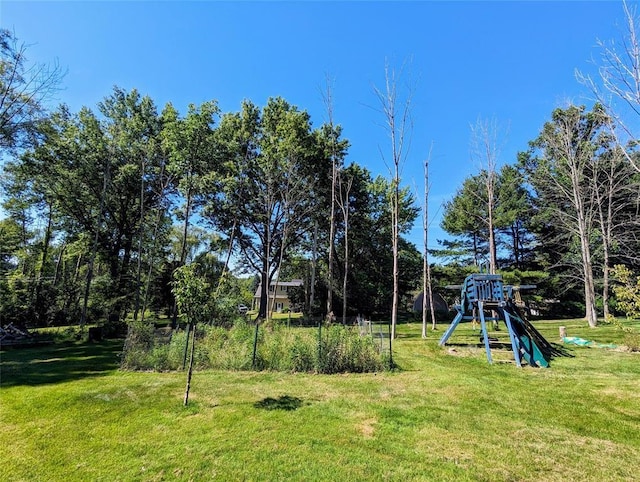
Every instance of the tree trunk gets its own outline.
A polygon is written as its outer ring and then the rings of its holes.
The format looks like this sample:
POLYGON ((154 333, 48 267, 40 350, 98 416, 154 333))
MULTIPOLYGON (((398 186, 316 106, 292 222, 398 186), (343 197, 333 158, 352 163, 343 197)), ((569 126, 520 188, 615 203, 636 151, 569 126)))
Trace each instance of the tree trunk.
POLYGON ((136 271, 135 300, 133 317, 134 321, 137 321, 141 300, 141 285, 142 263, 143 240, 144 228, 144 185, 145 163, 142 159, 141 166, 141 172, 140 195, 139 201, 140 205, 139 231, 138 234, 138 255, 136 271))
MULTIPOLYGON (((186 202, 185 209, 185 219, 183 225, 183 232, 179 266, 183 266, 185 262, 186 258, 187 237, 188 233, 189 222, 192 198, 192 194, 191 179, 189 179, 189 186, 187 190, 186 202)), ((174 330, 177 326, 177 314, 178 316, 177 302, 174 300, 172 311, 172 319, 171 326, 174 330)))
POLYGON ((308 309, 310 312, 313 308, 315 301, 315 287, 316 271, 317 255, 318 233, 318 225, 316 221, 314 228, 312 248, 311 266, 309 294, 309 304, 308 309))
POLYGON ((423 273, 424 280, 423 285, 423 331, 422 336, 426 339, 426 315, 425 313, 426 307, 425 299, 428 292, 430 310, 431 314, 432 330, 436 331, 436 321, 431 276, 431 271, 428 256, 428 228, 429 224, 428 219, 428 201, 430 189, 429 182, 429 167, 430 153, 429 156, 425 162, 425 188, 424 211, 423 227, 424 231, 424 250, 423 273))
POLYGON ((47 226, 45 231, 45 235, 43 240, 41 261, 37 276, 38 285, 40 285, 40 282, 46 268, 47 261, 49 249, 50 244, 52 235, 52 228, 53 224, 52 219, 52 207, 50 203, 47 203, 49 208, 48 212, 47 221, 47 226))
POLYGON ((326 309, 328 316, 333 310, 333 274, 334 254, 335 224, 335 198, 336 170, 335 159, 332 154, 332 180, 331 201, 330 224, 329 249, 328 268, 327 302, 326 309))
POLYGON ((432 283, 431 276, 431 271, 429 263, 427 263, 427 287, 429 295, 429 300, 431 309, 430 311, 431 315, 432 329, 433 331, 437 330, 435 310, 433 295, 432 283))
POLYGON ((393 224, 392 231, 393 273, 393 298, 392 302, 391 331, 391 340, 395 339, 396 335, 396 329, 398 312, 399 296, 399 263, 398 240, 398 233, 399 225, 398 221, 399 211, 399 188, 398 165, 396 165, 396 170, 394 182, 395 185, 393 197, 393 207, 392 220, 393 224))
POLYGON ((576 197, 576 207, 577 207, 579 239, 580 240, 584 282, 585 302, 585 317, 590 327, 597 327, 597 315, 595 303, 595 287, 589 240, 589 231, 587 228, 583 206, 580 198, 576 197))
POLYGON ((158 249, 158 234, 164 210, 163 209, 162 203, 165 198, 166 189, 170 182, 171 176, 165 176, 166 168, 165 162, 164 164, 163 162, 159 178, 160 180, 158 188, 160 193, 157 202, 157 214, 154 225, 152 246, 148 262, 147 277, 145 283, 142 307, 141 321, 144 321, 145 315, 148 305, 149 290, 151 282, 155 260, 158 249))
POLYGON ((110 162, 108 159, 105 171, 103 175, 103 187, 100 198, 98 217, 95 229, 95 234, 87 273, 85 289, 83 301, 83 305, 80 322, 81 329, 84 329, 87 319, 87 315, 88 301, 93 274, 95 259, 97 253, 100 230, 101 229, 106 193, 108 185, 110 173, 110 162))
POLYGON ((269 276, 268 269, 269 271, 268 258, 268 251, 266 251, 262 261, 263 263, 261 275, 260 296, 259 308, 258 315, 258 319, 266 319, 267 317, 268 294, 269 288, 269 276))
MULTIPOLYGON (((423 258, 423 289, 422 312, 422 333, 421 335, 423 339, 427 339, 427 290, 429 289, 428 276, 428 257, 427 253, 428 245, 428 208, 429 186, 429 177, 428 173, 429 159, 427 158, 424 165, 424 189, 423 212, 423 245, 424 249, 423 258)), ((431 304, 432 310, 433 308, 433 304, 431 304)))
POLYGON ((157 248, 157 242, 159 226, 162 216, 162 211, 159 207, 154 227, 153 238, 153 242, 150 255, 148 262, 147 278, 145 282, 144 292, 142 302, 141 317, 141 321, 145 322, 144 321, 146 312, 148 305, 149 290, 151 282, 153 270, 157 248))
POLYGON ((50 203, 47 203, 49 209, 47 219, 47 225, 43 241, 40 267, 37 273, 35 288, 35 306, 38 319, 37 321, 39 325, 43 325, 46 321, 47 302, 42 299, 42 278, 46 268, 50 242, 51 242, 53 221, 52 223, 52 207, 50 203))
POLYGON ((324 98, 325 106, 327 111, 331 137, 331 152, 332 174, 331 190, 330 217, 329 251, 328 255, 327 294, 326 314, 331 317, 333 310, 333 272, 335 244, 335 232, 336 188, 338 172, 336 151, 335 134, 333 120, 333 110, 332 91, 329 79, 327 76, 326 96, 324 98))
POLYGON ((188 373, 186 387, 185 391, 184 404, 185 408, 188 404, 188 401, 190 389, 193 370, 194 355, 195 351, 196 331, 196 327, 194 323, 192 333, 193 331, 192 337, 190 357, 188 373))
POLYGON ((348 273, 349 256, 348 219, 348 211, 349 207, 348 200, 348 191, 347 194, 346 208, 345 221, 345 231, 344 235, 345 251, 344 269, 343 288, 343 300, 342 321, 343 325, 346 325, 347 305, 347 295, 348 273))
POLYGON ((520 240, 518 226, 517 221, 511 225, 510 230, 511 230, 512 246, 514 261, 516 269, 521 269, 520 260, 520 240))

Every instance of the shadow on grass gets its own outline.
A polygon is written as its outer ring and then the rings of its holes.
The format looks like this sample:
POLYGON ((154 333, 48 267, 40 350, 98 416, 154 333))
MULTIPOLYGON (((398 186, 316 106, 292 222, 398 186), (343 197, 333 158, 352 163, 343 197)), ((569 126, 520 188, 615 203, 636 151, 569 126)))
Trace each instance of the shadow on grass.
POLYGON ((122 349, 123 340, 108 340, 97 344, 91 343, 69 343, 27 348, 14 348, 0 351, 0 386, 4 388, 21 385, 28 385, 33 386, 63 382, 89 377, 101 376, 119 367, 119 355, 122 349))
POLYGON ((269 397, 254 403, 254 407, 266 410, 277 410, 292 411, 297 409, 301 407, 303 403, 302 399, 297 397, 293 397, 288 395, 284 395, 276 399, 271 397, 269 397))

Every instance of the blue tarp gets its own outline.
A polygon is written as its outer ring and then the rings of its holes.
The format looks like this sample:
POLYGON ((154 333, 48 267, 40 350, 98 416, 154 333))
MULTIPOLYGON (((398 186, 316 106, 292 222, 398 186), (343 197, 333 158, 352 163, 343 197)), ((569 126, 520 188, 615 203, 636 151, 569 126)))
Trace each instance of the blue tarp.
POLYGON ((571 344, 581 346, 593 347, 602 348, 617 348, 617 345, 613 344, 604 344, 598 343, 594 341, 581 338, 577 337, 563 337, 562 339, 565 344, 571 344))

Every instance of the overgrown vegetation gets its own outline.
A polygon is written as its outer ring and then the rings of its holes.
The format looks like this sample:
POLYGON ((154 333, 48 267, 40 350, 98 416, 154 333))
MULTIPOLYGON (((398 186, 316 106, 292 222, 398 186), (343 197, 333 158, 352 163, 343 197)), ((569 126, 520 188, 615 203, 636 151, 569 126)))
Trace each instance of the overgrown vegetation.
MULTIPOLYGON (((351 372, 355 373, 382 371, 388 364, 371 336, 361 336, 354 328, 338 325, 322 328, 320 335, 318 329, 302 328, 288 328, 282 324, 273 323, 259 330, 255 366, 253 362, 253 350, 255 327, 242 320, 230 328, 202 325, 197 328, 197 340, 194 357, 195 369, 262 370, 293 372, 313 372, 329 374, 351 372)), ((174 332, 168 340, 157 334, 152 324, 137 323, 131 326, 122 357, 122 368, 130 370, 154 370, 158 371, 179 370, 183 365, 184 350, 187 334, 183 331, 174 332)))

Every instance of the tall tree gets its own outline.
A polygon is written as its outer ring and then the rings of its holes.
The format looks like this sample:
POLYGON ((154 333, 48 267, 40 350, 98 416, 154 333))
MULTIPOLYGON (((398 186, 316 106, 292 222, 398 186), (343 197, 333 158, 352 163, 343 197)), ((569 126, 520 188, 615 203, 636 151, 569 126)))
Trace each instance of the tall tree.
MULTIPOLYGON (((168 158, 167 170, 176 183, 178 192, 184 201, 181 211, 178 216, 182 221, 182 241, 178 266, 183 266, 186 260, 188 236, 199 180, 204 175, 215 171, 216 153, 214 133, 214 124, 219 111, 216 101, 204 102, 200 107, 190 104, 185 118, 180 118, 178 113, 171 104, 167 105, 162 114, 163 123, 162 138, 162 143, 168 158)), ((176 326, 177 306, 173 305, 172 326, 176 326)))
POLYGON ((537 139, 532 141, 530 151, 521 157, 526 177, 553 223, 576 240, 579 246, 581 275, 584 291, 585 317, 590 327, 596 327, 597 320, 594 273, 591 240, 594 230, 593 192, 591 178, 593 174, 594 160, 602 146, 602 135, 604 126, 609 122, 602 106, 596 105, 590 113, 583 107, 571 106, 565 109, 557 109, 553 112, 551 121, 546 123, 537 139))
POLYGON ((329 145, 329 152, 331 160, 331 190, 329 220, 328 261, 327 266, 328 270, 327 279, 327 299, 326 312, 329 317, 333 312, 333 290, 334 282, 333 277, 334 268, 335 246, 336 210, 338 176, 340 168, 338 154, 338 150, 336 132, 334 128, 333 107, 333 98, 332 89, 328 78, 325 92, 323 97, 328 119, 327 129, 329 145))
POLYGON ((328 169, 330 160, 321 154, 315 142, 309 115, 279 98, 271 98, 262 110, 246 100, 240 112, 224 114, 218 129, 218 137, 223 163, 222 175, 207 179, 207 190, 209 194, 206 215, 221 232, 230 232, 232 225, 236 225, 236 241, 242 255, 241 261, 249 268, 260 274, 261 296, 258 318, 267 318, 267 295, 269 286, 283 259, 287 257, 291 250, 312 227, 311 218, 315 205, 314 196, 318 177, 328 169))
POLYGON ((449 201, 445 202, 443 209, 443 216, 441 222, 442 229, 451 235, 462 238, 462 246, 457 246, 458 250, 463 247, 463 251, 469 253, 476 268, 480 267, 488 251, 488 237, 486 231, 486 205, 484 183, 484 176, 476 175, 465 179, 461 188, 458 189, 454 197, 449 201))
POLYGON ((533 206, 529 190, 525 187, 523 176, 515 166, 509 165, 504 165, 499 172, 498 181, 496 213, 496 226, 502 236, 501 244, 505 251, 509 253, 508 257, 505 261, 507 265, 517 269, 524 269, 531 260, 532 256, 534 238, 531 232, 531 220, 533 216, 533 206))
POLYGON ((108 298, 112 301, 104 308, 115 316, 121 317, 134 299, 135 287, 131 285, 136 273, 132 273, 132 259, 138 255, 136 241, 141 234, 140 223, 146 222, 140 215, 140 205, 155 206, 158 196, 153 179, 159 172, 156 167, 160 157, 157 140, 160 124, 154 105, 150 98, 140 96, 137 91, 126 92, 116 87, 112 94, 99 104, 101 118, 85 107, 75 116, 64 107, 54 114, 44 133, 43 141, 23 158, 22 165, 37 179, 46 179, 46 184, 67 227, 78 233, 88 234, 94 240, 96 249, 109 271, 108 298), (147 181, 141 194, 142 166, 147 181))
POLYGON ((614 262, 633 262, 638 260, 637 251, 637 243, 638 229, 640 225, 637 208, 639 201, 640 186, 638 182, 638 175, 625 159, 633 156, 629 153, 623 153, 619 146, 613 145, 594 159, 594 171, 591 177, 594 196, 596 224, 600 242, 596 249, 601 261, 602 283, 602 296, 603 314, 606 320, 610 315, 609 299, 610 285, 610 271, 613 267, 614 262))

